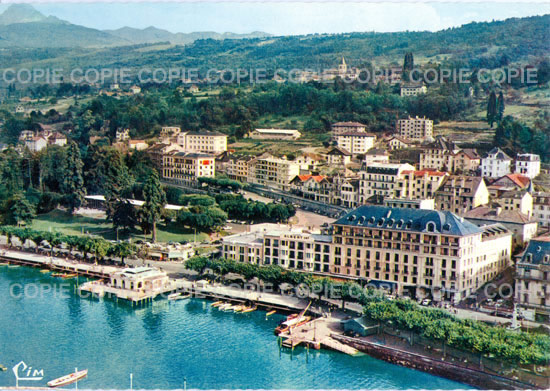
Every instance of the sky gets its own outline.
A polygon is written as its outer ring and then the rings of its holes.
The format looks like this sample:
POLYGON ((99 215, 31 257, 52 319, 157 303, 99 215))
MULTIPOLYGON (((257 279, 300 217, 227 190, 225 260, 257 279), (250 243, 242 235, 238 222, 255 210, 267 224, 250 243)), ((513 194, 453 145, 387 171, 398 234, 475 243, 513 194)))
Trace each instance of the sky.
MULTIPOLYGON (((164 2, 160 3, 133 1, 120 2, 106 1, 74 4, 67 0, 63 3, 55 2, 30 3, 43 14, 56 16, 72 23, 98 29, 115 29, 125 26, 140 28, 152 26, 174 32, 184 32, 207 31, 245 33, 261 31, 277 35, 287 35, 375 31, 381 32, 430 30, 435 31, 476 21, 502 20, 506 18, 550 14, 550 1, 506 2, 425 2, 404 1, 389 3, 345 2, 235 2, 228 1, 216 2, 164 2)), ((0 11, 6 9, 10 0, 1 0, 0 11)))

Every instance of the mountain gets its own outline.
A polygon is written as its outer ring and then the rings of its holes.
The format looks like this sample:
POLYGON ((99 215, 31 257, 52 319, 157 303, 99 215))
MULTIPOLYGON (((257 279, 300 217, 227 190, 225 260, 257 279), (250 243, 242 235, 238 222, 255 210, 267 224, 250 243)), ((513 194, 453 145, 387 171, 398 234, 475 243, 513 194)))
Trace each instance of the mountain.
POLYGON ((19 23, 33 23, 37 22, 44 23, 68 23, 53 16, 46 16, 39 12, 35 8, 28 4, 13 4, 3 12, 0 16, 0 25, 9 25, 19 23))
POLYGON ((28 4, 13 4, 0 15, 0 47, 52 48, 71 47, 89 47, 118 46, 164 42, 182 45, 190 44, 199 39, 211 38, 216 40, 254 38, 270 36, 262 32, 254 32, 250 34, 219 33, 213 32, 174 33, 154 27, 140 29, 125 27, 115 30, 107 30, 103 31, 72 24, 53 16, 46 16, 28 4))
POLYGON ((184 45, 192 43, 199 39, 212 39, 216 40, 231 39, 239 39, 260 38, 269 37, 270 34, 263 32, 254 32, 246 34, 207 32, 177 33, 172 33, 166 30, 161 29, 151 26, 144 29, 138 29, 129 27, 125 27, 114 30, 103 30, 107 33, 135 44, 163 42, 169 42, 173 44, 177 44, 184 45))

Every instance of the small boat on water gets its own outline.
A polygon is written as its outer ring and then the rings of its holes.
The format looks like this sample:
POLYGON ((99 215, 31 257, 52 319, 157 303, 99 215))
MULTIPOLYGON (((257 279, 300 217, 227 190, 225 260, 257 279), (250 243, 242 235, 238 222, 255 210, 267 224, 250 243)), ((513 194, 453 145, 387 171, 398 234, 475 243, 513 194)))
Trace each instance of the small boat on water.
POLYGON ((16 268, 20 267, 20 265, 14 264, 8 264, 8 267, 12 268, 16 268))
POLYGON ((232 304, 230 303, 223 303, 218 306, 217 305, 218 310, 222 310, 222 311, 227 309, 227 308, 232 306, 232 304))
POLYGON ((257 310, 257 307, 255 306, 253 307, 248 307, 244 308, 241 312, 243 313, 247 313, 252 312, 257 310))
POLYGON ((176 293, 170 294, 167 298, 172 301, 186 299, 192 296, 189 294, 185 294, 178 292, 176 293))
POLYGON ((212 307, 217 307, 224 303, 223 301, 217 301, 211 304, 212 307))
POLYGON ((79 371, 59 378, 51 381, 47 383, 48 386, 52 388, 66 385, 71 384, 87 376, 88 371, 87 369, 85 370, 79 371))
POLYGON ((48 273, 51 271, 47 269, 41 269, 40 272, 43 273, 48 273))
POLYGON ((266 315, 266 317, 268 317, 276 313, 276 310, 271 310, 273 311, 269 311, 266 315))
POLYGON ((244 305, 237 305, 233 307, 233 311, 236 312, 240 312, 244 310, 246 308, 248 308, 244 305))
POLYGON ((54 277, 62 277, 66 274, 62 273, 52 273, 51 276, 54 277))
POLYGON ((69 274, 64 274, 60 277, 65 278, 73 278, 78 276, 78 274, 74 273, 67 273, 69 274))
POLYGON ((0 364, 0 371, 7 371, 7 369, 4 365, 0 364))

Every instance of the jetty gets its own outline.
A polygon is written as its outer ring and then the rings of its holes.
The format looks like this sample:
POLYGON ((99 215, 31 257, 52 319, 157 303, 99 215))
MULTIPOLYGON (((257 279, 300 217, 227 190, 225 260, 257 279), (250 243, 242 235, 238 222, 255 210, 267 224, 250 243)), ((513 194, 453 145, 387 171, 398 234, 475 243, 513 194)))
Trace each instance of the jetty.
POLYGON ((297 346, 301 345, 309 348, 318 349, 322 348, 329 349, 350 355, 356 355, 360 351, 331 337, 342 333, 340 319, 332 318, 318 318, 299 326, 295 327, 290 330, 279 335, 281 347, 293 349, 297 346))

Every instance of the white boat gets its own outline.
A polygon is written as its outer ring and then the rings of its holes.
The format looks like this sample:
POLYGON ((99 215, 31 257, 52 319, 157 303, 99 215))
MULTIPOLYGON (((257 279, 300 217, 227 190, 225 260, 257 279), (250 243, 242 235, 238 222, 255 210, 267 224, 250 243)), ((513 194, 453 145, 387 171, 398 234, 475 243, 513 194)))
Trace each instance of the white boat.
POLYGON ((76 372, 70 374, 51 381, 47 383, 48 386, 53 388, 66 385, 71 384, 87 376, 88 370, 86 370, 88 369, 76 372))
POLYGON ((188 294, 178 293, 173 293, 168 296, 168 300, 172 300, 172 301, 176 300, 180 300, 189 298, 192 295, 188 294))

